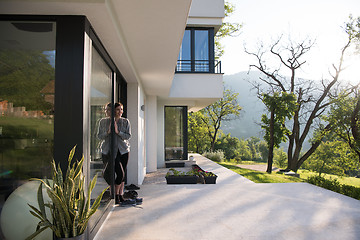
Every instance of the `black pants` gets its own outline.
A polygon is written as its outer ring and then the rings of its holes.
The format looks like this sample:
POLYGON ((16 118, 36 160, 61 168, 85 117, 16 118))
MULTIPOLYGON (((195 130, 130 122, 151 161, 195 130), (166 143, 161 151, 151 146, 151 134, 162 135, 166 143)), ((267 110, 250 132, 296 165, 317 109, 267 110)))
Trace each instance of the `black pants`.
MULTIPOLYGON (((116 185, 120 185, 123 182, 125 182, 125 178, 127 165, 129 156, 129 153, 121 154, 118 150, 115 160, 114 169, 116 174, 115 183, 116 185)), ((110 159, 109 155, 104 155, 103 153, 102 157, 104 164, 103 176, 106 181, 110 186, 111 184, 111 174, 110 167, 109 163, 110 163, 109 159, 110 159)))
POLYGON ((121 154, 118 150, 115 160, 115 171, 116 175, 115 182, 116 185, 120 185, 123 182, 125 182, 125 178, 126 170, 128 162, 129 157, 129 153, 121 154))

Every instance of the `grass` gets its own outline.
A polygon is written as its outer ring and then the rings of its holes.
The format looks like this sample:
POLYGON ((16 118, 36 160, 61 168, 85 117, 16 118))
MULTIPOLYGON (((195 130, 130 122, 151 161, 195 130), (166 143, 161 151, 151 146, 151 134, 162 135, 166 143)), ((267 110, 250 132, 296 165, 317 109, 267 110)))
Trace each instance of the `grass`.
POLYGON ((252 181, 256 183, 278 183, 299 182, 305 182, 303 179, 284 175, 285 174, 279 174, 274 172, 271 174, 264 172, 253 170, 241 168, 236 166, 236 163, 224 162, 223 162, 219 164, 235 172, 252 181))
MULTIPOLYGON (((327 179, 337 179, 337 181, 341 184, 349 185, 357 187, 360 187, 360 178, 350 177, 340 176, 329 174, 322 174, 321 176, 327 179)), ((306 180, 308 177, 313 176, 318 176, 318 173, 312 172, 308 170, 299 170, 298 173, 299 173, 301 178, 306 180)))
MULTIPOLYGON (((223 162, 219 164, 239 174, 256 183, 275 183, 298 182, 306 182, 307 178, 311 176, 316 176, 319 174, 317 173, 306 170, 299 170, 300 178, 293 177, 287 176, 283 174, 272 172, 272 174, 267 174, 269 173, 253 170, 236 167, 240 163, 230 162, 223 162)), ((351 185, 351 186, 360 187, 360 178, 350 177, 344 177, 335 175, 327 174, 322 174, 323 177, 327 179, 337 179, 340 184, 351 185)), ((263 163, 247 161, 245 162, 241 162, 241 164, 247 164, 251 165, 256 164, 265 164, 263 163)))

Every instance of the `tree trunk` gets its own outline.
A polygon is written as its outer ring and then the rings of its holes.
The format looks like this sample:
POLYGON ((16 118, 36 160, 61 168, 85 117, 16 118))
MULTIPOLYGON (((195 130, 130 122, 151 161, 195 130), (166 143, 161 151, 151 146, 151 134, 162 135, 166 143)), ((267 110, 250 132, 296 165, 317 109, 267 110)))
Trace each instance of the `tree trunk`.
MULTIPOLYGON (((360 149, 360 131, 358 127, 359 116, 360 110, 360 97, 359 97, 356 105, 352 113, 351 118, 351 128, 352 136, 353 136, 356 149, 360 149)), ((356 151, 357 153, 357 150, 356 151)))
POLYGON ((268 159, 268 163, 266 172, 270 173, 271 175, 272 169, 273 160, 274 142, 274 128, 275 116, 274 109, 272 109, 271 112, 270 124, 269 137, 269 148, 268 159))
POLYGON ((211 151, 214 152, 215 148, 216 137, 217 135, 218 129, 215 129, 214 134, 214 135, 210 137, 212 138, 211 145, 211 151))

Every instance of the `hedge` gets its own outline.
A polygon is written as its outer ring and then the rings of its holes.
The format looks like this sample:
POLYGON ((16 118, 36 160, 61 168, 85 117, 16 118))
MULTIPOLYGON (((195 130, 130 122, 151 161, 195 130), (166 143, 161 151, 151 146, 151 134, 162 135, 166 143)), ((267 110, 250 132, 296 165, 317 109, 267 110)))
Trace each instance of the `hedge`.
POLYGON ((307 182, 320 187, 339 193, 356 199, 360 200, 360 188, 354 187, 356 186, 347 185, 339 183, 336 179, 325 179, 324 177, 318 176, 312 176, 307 179, 307 182))

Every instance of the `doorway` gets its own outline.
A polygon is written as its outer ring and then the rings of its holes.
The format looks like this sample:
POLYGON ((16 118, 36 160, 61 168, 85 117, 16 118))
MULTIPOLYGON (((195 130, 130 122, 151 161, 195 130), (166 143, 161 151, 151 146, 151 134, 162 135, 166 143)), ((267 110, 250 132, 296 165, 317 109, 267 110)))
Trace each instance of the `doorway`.
POLYGON ((165 106, 165 119, 164 123, 165 127, 165 161, 176 160, 187 160, 187 153, 188 149, 187 145, 188 141, 187 137, 187 106, 165 106))

